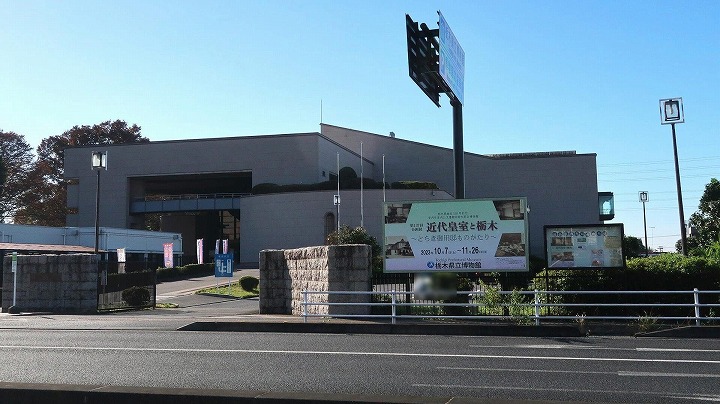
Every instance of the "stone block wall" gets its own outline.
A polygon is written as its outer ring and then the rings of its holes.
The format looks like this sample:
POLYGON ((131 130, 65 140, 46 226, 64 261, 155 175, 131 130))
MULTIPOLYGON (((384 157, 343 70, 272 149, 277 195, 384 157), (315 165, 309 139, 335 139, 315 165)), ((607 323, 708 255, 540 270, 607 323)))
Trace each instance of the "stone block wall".
MULTIPOLYGON (((65 255, 19 255, 17 266, 17 287, 16 306, 23 311, 32 311, 74 313, 97 312, 98 256, 93 254, 67 254, 65 255)), ((13 303, 13 275, 11 265, 11 255, 6 255, 3 262, 3 279, 2 309, 5 313, 13 303)))
MULTIPOLYGON (((303 315, 303 291, 370 291, 371 261, 371 247, 366 245, 333 245, 284 250, 264 250, 260 252, 260 314, 284 314, 303 315)), ((355 314, 364 315, 370 312, 370 306, 308 306, 307 312, 311 314, 331 315, 355 314)), ((327 303, 351 302, 356 303, 370 303, 370 295, 317 294, 308 294, 308 302, 327 303)))

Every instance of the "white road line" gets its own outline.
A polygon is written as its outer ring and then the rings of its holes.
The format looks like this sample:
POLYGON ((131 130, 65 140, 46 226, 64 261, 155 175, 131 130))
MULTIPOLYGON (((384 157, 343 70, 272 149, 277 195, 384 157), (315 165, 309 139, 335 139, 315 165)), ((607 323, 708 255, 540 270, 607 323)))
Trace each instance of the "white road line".
POLYGON ((513 372, 524 373, 539 373, 578 374, 590 374, 613 375, 631 377, 679 377, 702 378, 720 378, 720 374, 699 374, 656 372, 619 371, 614 372, 592 371, 560 370, 538 369, 523 369, 501 368, 489 368, 467 367, 436 367, 437 370, 477 371, 513 372))
POLYGON ((720 360, 661 359, 625 358, 602 358, 535 356, 507 355, 450 354, 387 352, 364 352, 330 351, 277 350, 227 349, 201 349, 179 348, 144 348, 122 347, 81 347, 59 346, 32 346, 10 345, 0 345, 0 349, 54 350, 83 351, 102 351, 153 352, 196 353, 229 353, 274 354, 323 355, 350 356, 372 356, 434 358, 496 359, 536 360, 553 361, 618 362, 641 363, 652 363, 711 364, 720 365, 720 360))
POLYGON ((636 348, 637 351, 644 352, 687 352, 710 353, 720 353, 720 350, 712 349, 700 349, 678 348, 636 348))
POLYGON ((716 401, 720 401, 720 396, 705 395, 701 394, 695 395, 684 395, 669 393, 665 393, 653 391, 644 391, 598 390, 566 389, 554 388, 532 387, 502 386, 485 386, 463 385, 441 384, 412 384, 411 387, 428 388, 473 389, 482 390, 502 390, 544 392, 579 393, 592 394, 608 394, 656 396, 671 398, 676 399, 676 398, 693 400, 716 401))
POLYGON ((478 348, 501 349, 556 349, 579 350, 591 350, 614 351, 635 351, 635 348, 623 348, 603 347, 587 346, 569 345, 555 344, 553 345, 469 345, 470 348, 478 348))
POLYGON ((691 400, 702 401, 720 402, 720 396, 701 395, 698 395, 694 396, 676 396, 675 398, 691 400))
POLYGON ((488 368, 466 367, 436 367, 437 370, 447 370, 470 371, 493 371, 508 372, 547 373, 556 373, 565 374, 569 373, 574 374, 591 374, 614 375, 618 372, 586 371, 557 370, 537 369, 522 369, 500 368, 488 368))
POLYGON ((604 347, 569 345, 556 344, 554 345, 469 345, 470 348, 506 349, 546 349, 551 350, 555 349, 574 350, 587 350, 610 351, 622 351, 645 352, 675 352, 690 353, 694 352, 701 353, 720 353, 720 349, 701 349, 679 348, 626 348, 604 347))
POLYGON ((626 371, 619 371, 618 374, 620 376, 645 377, 680 377, 703 378, 720 378, 720 374, 696 374, 678 373, 656 372, 648 372, 626 371))

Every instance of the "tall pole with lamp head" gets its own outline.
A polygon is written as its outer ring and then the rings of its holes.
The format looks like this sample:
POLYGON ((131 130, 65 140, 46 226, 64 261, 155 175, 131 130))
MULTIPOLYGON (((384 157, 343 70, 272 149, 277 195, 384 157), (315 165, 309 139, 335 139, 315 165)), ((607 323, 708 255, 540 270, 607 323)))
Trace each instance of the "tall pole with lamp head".
POLYGON ((103 169, 107 170, 107 151, 93 151, 91 161, 92 169, 96 170, 97 178, 96 193, 95 226, 95 240, 94 251, 96 255, 99 251, 99 220, 100 198, 100 171, 103 169))
POLYGON ((643 217, 644 231, 645 241, 646 257, 650 256, 649 255, 649 248, 647 236, 647 232, 646 215, 645 203, 649 200, 647 191, 640 191, 639 194, 639 199, 640 201, 643 205, 643 217))
POLYGON ((660 100, 661 124, 671 124, 673 143, 674 158, 676 178, 676 182, 681 232, 681 246, 682 254, 687 256, 687 239, 682 197, 678 156, 675 126, 676 123, 684 123, 684 113, 682 97, 666 99, 660 100))

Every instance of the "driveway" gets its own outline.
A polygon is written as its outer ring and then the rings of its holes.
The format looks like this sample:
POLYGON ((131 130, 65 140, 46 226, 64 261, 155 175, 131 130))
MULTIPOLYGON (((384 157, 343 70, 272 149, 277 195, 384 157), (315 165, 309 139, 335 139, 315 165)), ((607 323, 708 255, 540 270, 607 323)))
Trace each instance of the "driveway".
MULTIPOLYGON (((216 278, 212 276, 208 276, 161 283, 157 285, 157 303, 169 303, 179 305, 178 309, 169 309, 187 314, 194 314, 202 316, 225 316, 255 314, 259 313, 259 298, 239 299, 231 297, 198 295, 194 294, 197 290, 218 285, 227 284, 229 278, 216 278)), ((235 272, 231 281, 235 282, 243 276, 259 276, 259 269, 243 269, 235 272)))
MULTIPOLYGON (((174 281, 162 282, 157 285, 157 302, 163 302, 169 299, 175 298, 180 296, 193 295, 197 290, 218 285, 227 284, 229 278, 215 278, 213 274, 210 276, 200 277, 174 281)), ((244 269, 235 271, 231 280, 234 282, 245 276, 250 276, 259 277, 259 269, 244 269)))

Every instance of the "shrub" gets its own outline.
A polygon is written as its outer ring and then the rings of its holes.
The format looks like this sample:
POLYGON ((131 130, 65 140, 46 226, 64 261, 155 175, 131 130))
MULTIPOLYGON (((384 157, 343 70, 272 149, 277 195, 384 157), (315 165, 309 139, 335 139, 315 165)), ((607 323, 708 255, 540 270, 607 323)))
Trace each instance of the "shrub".
MULTIPOLYGON (((470 295, 456 292, 468 292, 473 291, 475 285, 473 281, 466 277, 461 277, 454 273, 433 273, 436 283, 436 287, 456 295, 448 299, 444 299, 442 303, 448 303, 465 304, 469 303, 471 299, 470 295)), ((470 314, 470 306, 442 306, 442 310, 445 315, 465 316, 470 314)))
POLYGON ((123 290, 122 295, 122 299, 130 306, 137 307, 146 305, 150 300, 150 292, 145 287, 134 286, 127 289, 123 290))
POLYGON ((368 234, 367 230, 361 227, 352 228, 344 224, 339 230, 329 234, 326 240, 326 245, 360 244, 370 245, 371 249, 371 265, 372 273, 374 274, 383 272, 383 264, 382 249, 375 238, 368 234))
POLYGON ((241 288, 245 291, 249 292, 253 292, 258 289, 259 283, 259 279, 255 277, 249 276, 244 276, 239 279, 239 284, 241 288))
POLYGON ((165 268, 158 268, 156 275, 158 280, 162 280, 182 278, 187 278, 197 276, 203 276, 212 275, 214 272, 214 263, 207 263, 205 264, 191 264, 179 267, 165 268))
POLYGON ((398 182, 394 182, 391 184, 391 188, 396 189, 438 189, 437 185, 433 182, 413 181, 400 181, 398 182))

